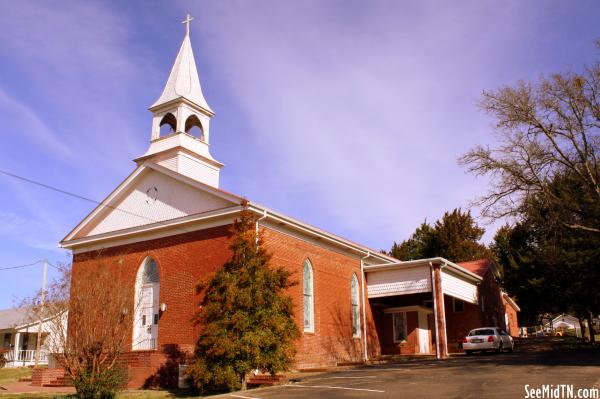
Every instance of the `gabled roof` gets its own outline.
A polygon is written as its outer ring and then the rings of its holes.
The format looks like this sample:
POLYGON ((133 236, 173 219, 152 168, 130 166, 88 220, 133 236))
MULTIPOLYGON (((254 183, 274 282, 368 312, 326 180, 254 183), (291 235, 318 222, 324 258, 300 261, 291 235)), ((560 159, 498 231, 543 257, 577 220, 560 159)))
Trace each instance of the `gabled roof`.
MULTIPOLYGON (((241 204, 244 198, 202 183, 150 161, 140 164, 136 169, 60 242, 61 247, 73 249, 77 247, 95 245, 112 240, 171 229, 179 230, 175 234, 204 228, 201 223, 209 223, 214 220, 226 218, 232 220, 237 217, 242 209, 241 204), (183 183, 199 191, 222 199, 228 202, 229 206, 203 212, 191 214, 173 219, 147 220, 145 224, 141 224, 121 229, 95 234, 90 227, 106 216, 106 212, 124 212, 118 205, 123 196, 133 188, 144 175, 144 171, 150 171, 166 175, 178 182, 183 183)), ((307 224, 258 204, 247 201, 247 208, 257 214, 260 218, 264 217, 281 225, 286 225, 294 230, 339 247, 343 247, 362 256, 369 254, 368 258, 389 263, 398 261, 397 259, 318 228, 307 224)), ((136 217, 138 212, 124 211, 136 217)))
POLYGON ((462 262, 458 262, 458 265, 481 277, 484 277, 488 270, 493 266, 493 262, 488 259, 480 259, 478 260, 462 262))
POLYGON ((187 34, 183 41, 174 63, 166 84, 161 95, 158 99, 150 108, 151 109, 161 105, 180 98, 184 98, 199 106, 212 114, 213 112, 207 103, 203 95, 190 40, 187 34))
MULTIPOLYGON (((144 217, 138 213, 120 209, 117 205, 127 191, 133 188, 142 177, 149 171, 154 171, 167 176, 188 186, 193 187, 199 191, 222 199, 232 204, 230 205, 237 205, 241 202, 242 198, 235 195, 195 180, 164 167, 151 162, 145 162, 140 165, 96 207, 70 232, 61 240, 60 245, 68 247, 68 242, 81 238, 80 232, 84 232, 87 226, 91 226, 96 221, 103 217, 106 212, 111 211, 120 211, 133 217, 137 216, 144 217)), ((162 219, 146 218, 146 225, 159 224, 167 224, 167 219, 162 219)))
POLYGON ((13 308, 0 310, 0 330, 11 329, 25 325, 27 325, 36 322, 32 316, 30 309, 25 307, 19 308, 13 308))

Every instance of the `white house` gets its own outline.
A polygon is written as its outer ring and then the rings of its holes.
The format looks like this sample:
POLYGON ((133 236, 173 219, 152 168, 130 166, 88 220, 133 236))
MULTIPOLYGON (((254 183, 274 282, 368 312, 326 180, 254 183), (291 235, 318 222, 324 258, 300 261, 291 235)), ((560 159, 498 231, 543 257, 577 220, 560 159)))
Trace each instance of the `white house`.
MULTIPOLYGON (((0 347, 5 353, 5 357, 7 361, 5 367, 16 367, 31 366, 35 364, 38 333, 41 332, 41 340, 40 351, 38 359, 38 364, 44 365, 48 364, 48 343, 61 341, 56 337, 54 337, 55 333, 53 318, 48 318, 41 321, 35 319, 30 309, 25 307, 0 310, 0 347)), ((66 322, 66 314, 64 319, 66 322)))

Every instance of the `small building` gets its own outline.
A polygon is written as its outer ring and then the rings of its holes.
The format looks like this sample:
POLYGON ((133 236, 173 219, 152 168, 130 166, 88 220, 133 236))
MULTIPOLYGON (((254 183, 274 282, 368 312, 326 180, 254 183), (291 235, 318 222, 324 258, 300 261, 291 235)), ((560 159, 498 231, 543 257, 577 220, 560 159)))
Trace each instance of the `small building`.
POLYGON ((41 344, 38 360, 38 364, 44 365, 48 364, 48 352, 43 343, 50 334, 51 329, 47 319, 40 324, 39 319, 37 321, 28 307, 0 310, 0 340, 1 348, 5 355, 6 363, 5 367, 16 367, 31 366, 35 364, 38 333, 41 331, 41 344))
MULTIPOLYGON (((579 318, 568 314, 562 313, 544 324, 544 331, 554 334, 567 335, 573 335, 582 339, 583 335, 581 330, 581 326, 579 318)), ((583 319, 584 328, 588 329, 587 328, 587 321, 583 319)))

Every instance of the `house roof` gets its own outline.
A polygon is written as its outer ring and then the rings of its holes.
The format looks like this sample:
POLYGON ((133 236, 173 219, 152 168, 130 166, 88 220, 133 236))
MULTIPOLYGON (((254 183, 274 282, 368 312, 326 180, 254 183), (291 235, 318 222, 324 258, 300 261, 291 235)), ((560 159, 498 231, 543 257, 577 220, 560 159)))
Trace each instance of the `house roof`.
POLYGON ((13 329, 13 328, 29 324, 34 321, 29 308, 21 307, 23 308, 16 308, 6 309, 0 310, 0 330, 7 329, 13 329))
POLYGON ((458 265, 481 277, 484 277, 487 272, 493 264, 491 260, 487 259, 481 259, 477 260, 464 262, 458 262, 458 265))

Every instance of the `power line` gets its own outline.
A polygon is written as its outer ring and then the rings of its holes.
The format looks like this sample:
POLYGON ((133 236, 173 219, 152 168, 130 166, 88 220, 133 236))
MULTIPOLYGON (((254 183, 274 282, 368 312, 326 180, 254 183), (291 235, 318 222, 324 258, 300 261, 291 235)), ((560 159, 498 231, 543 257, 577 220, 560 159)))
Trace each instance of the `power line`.
POLYGON ((41 182, 37 181, 2 170, 0 170, 0 173, 13 178, 35 185, 66 195, 89 202, 116 210, 138 217, 142 218, 155 223, 159 221, 157 221, 142 215, 141 215, 115 207, 109 205, 103 204, 99 201, 76 194, 41 182))
POLYGON ((33 263, 21 265, 15 266, 4 267, 0 268, 0 270, 5 270, 23 268, 33 266, 44 262, 44 260, 39 260, 33 263))
MULTIPOLYGON (((166 225, 167 221, 156 220, 143 215, 137 214, 137 213, 121 209, 117 207, 109 205, 93 199, 71 192, 65 190, 54 186, 30 179, 4 170, 0 170, 0 173, 13 178, 53 191, 98 205, 107 208, 125 213, 137 217, 144 219, 152 223, 157 223, 166 225)), ((189 234, 190 231, 176 225, 175 228, 189 234)))
MULTIPOLYGON (((17 269, 22 268, 33 266, 44 262, 45 260, 39 260, 33 263, 20 265, 4 267, 0 268, 0 271, 5 270, 17 269)), ((50 262, 46 260, 46 261, 48 265, 59 271, 61 270, 60 268, 50 262)))

